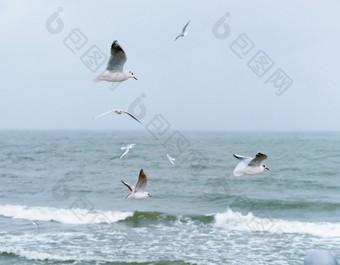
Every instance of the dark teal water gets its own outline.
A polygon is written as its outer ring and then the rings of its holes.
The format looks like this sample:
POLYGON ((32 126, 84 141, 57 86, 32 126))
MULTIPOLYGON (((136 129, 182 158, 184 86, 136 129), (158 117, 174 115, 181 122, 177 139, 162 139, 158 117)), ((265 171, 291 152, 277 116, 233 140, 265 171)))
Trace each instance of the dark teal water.
POLYGON ((1 131, 0 139, 0 264, 202 264, 302 264, 304 256, 311 250, 320 248, 330 250, 340 261, 340 133, 259 133, 199 132, 181 132, 185 139, 174 141, 169 132, 156 140, 149 132, 81 131, 1 131), (269 158, 265 161, 270 170, 256 176, 234 177, 232 172, 237 163, 232 153, 253 156, 258 152, 266 153, 269 158), (150 179, 146 190, 152 194, 152 198, 137 201, 124 199, 129 192, 120 180, 134 184, 142 167, 150 179), (120 160, 120 147, 134 142, 137 146, 120 160), (171 165, 166 156, 167 152, 176 158, 176 166, 171 165))

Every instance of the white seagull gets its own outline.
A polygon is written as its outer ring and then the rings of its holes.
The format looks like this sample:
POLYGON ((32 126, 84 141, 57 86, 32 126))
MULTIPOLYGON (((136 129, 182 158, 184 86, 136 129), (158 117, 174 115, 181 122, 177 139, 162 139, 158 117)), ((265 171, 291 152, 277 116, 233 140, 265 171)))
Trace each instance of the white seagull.
POLYGON ((139 178, 137 183, 135 187, 123 181, 121 182, 132 192, 125 198, 127 199, 131 198, 132 199, 142 199, 148 197, 152 197, 150 194, 150 193, 144 191, 148 181, 148 179, 143 170, 144 169, 141 169, 139 174, 139 178))
POLYGON ((120 156, 120 158, 121 158, 127 154, 131 149, 134 149, 135 145, 136 144, 130 144, 124 147, 121 147, 121 150, 124 150, 120 156))
POLYGON ((39 232, 40 229, 39 224, 37 222, 33 221, 32 224, 36 226, 39 232))
POLYGON ((187 27, 190 21, 191 20, 189 20, 182 30, 182 33, 176 37, 174 41, 175 41, 180 37, 185 37, 188 33, 186 30, 187 27))
POLYGON ((240 176, 244 174, 250 175, 254 175, 262 173, 264 169, 269 170, 262 162, 266 159, 267 159, 267 155, 266 155, 262 153, 258 153, 255 158, 252 158, 234 154, 234 157, 240 160, 241 160, 233 172, 236 177, 240 176))
POLYGON ((168 153, 167 156, 169 160, 172 165, 175 165, 174 160, 175 162, 175 158, 171 157, 168 153))
POLYGON ((117 82, 121 82, 131 78, 137 79, 133 74, 131 71, 123 71, 124 64, 126 63, 127 59, 127 57, 124 51, 118 43, 116 39, 112 44, 111 47, 111 55, 109 59, 107 67, 105 71, 96 75, 93 80, 94 81, 100 81, 117 82))
POLYGON ((105 115, 109 113, 113 112, 120 115, 123 113, 124 113, 128 115, 134 119, 138 122, 141 123, 134 115, 127 111, 118 109, 114 109, 110 110, 95 117, 93 118, 96 119, 105 115))

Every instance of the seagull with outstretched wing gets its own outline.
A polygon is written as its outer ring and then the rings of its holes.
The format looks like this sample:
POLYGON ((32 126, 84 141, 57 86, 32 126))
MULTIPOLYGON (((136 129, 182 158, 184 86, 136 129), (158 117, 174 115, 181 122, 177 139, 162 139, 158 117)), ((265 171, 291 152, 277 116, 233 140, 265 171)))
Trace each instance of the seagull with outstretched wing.
POLYGON ((269 168, 268 168, 263 164, 262 163, 268 156, 262 153, 258 153, 255 158, 252 158, 235 154, 234 153, 234 157, 241 161, 239 163, 233 172, 235 176, 240 176, 244 174, 249 175, 254 175, 262 173, 264 169, 269 170, 269 168))
POLYGON ((186 24, 182 30, 182 33, 177 36, 174 41, 175 41, 179 38, 181 37, 185 37, 188 33, 186 30, 187 27, 190 21, 190 19, 186 24))
POLYGON ((121 147, 121 151, 122 149, 123 151, 120 156, 119 158, 121 158, 127 154, 130 150, 134 149, 135 145, 136 144, 130 144, 124 147, 121 147))
POLYGON ((38 231, 40 230, 40 228, 39 224, 35 221, 33 221, 32 224, 35 225, 38 231))
POLYGON ((138 181, 135 187, 123 181, 122 182, 130 191, 131 193, 125 198, 127 199, 131 198, 132 199, 142 199, 148 197, 153 197, 150 195, 151 194, 145 191, 146 184, 147 186, 148 179, 146 175, 143 170, 144 169, 141 169, 139 175, 138 181))
POLYGON ((118 109, 114 109, 110 110, 99 115, 93 118, 95 119, 99 118, 105 115, 113 112, 120 115, 123 113, 127 114, 128 115, 134 119, 138 122, 141 123, 134 115, 127 111, 118 109))
POLYGON ((125 52, 120 45, 119 45, 117 40, 116 40, 112 43, 111 48, 111 55, 108 62, 107 67, 105 71, 96 75, 93 80, 94 81, 100 81, 117 82, 121 82, 131 78, 137 79, 131 71, 124 71, 123 69, 125 64, 127 60, 127 57, 125 52))
POLYGON ((168 154, 167 153, 167 157, 172 165, 175 165, 174 160, 175 162, 175 158, 172 157, 168 154))

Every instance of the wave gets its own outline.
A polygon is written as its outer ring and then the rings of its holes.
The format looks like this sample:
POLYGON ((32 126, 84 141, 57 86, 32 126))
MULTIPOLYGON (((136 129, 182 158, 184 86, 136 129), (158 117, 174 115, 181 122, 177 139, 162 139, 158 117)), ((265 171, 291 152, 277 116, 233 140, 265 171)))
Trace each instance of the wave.
POLYGON ((144 226, 149 224, 162 223, 172 223, 178 221, 185 223, 190 222, 205 223, 211 223, 214 221, 214 217, 209 215, 204 216, 204 215, 191 216, 173 215, 160 212, 142 212, 138 211, 132 212, 110 211, 90 210, 75 208, 67 209, 47 207, 30 207, 23 205, 0 205, 0 216, 16 219, 23 219, 35 221, 53 221, 68 224, 85 224, 108 223, 124 222, 126 225, 134 227, 144 226))
POLYGON ((288 209, 290 210, 295 209, 309 209, 316 210, 316 209, 324 211, 333 211, 339 209, 340 203, 336 202, 314 201, 288 201, 276 200, 250 199, 244 196, 242 197, 237 197, 233 200, 231 204, 230 203, 231 208, 237 207, 241 207, 243 209, 249 209, 253 208, 260 209, 267 209, 265 210, 276 209, 274 210, 281 209, 279 210, 288 209))
POLYGON ((245 231, 280 233, 290 233, 309 234, 322 237, 340 237, 340 222, 306 222, 278 219, 268 217, 268 218, 257 217, 250 212, 246 215, 229 209, 225 212, 215 214, 191 216, 187 215, 173 215, 160 212, 131 212, 109 211, 77 209, 62 209, 47 207, 31 207, 20 205, 0 205, 0 216, 9 217, 15 219, 25 219, 37 221, 54 221, 67 224, 87 224, 110 223, 115 223, 119 222, 132 227, 142 227, 152 224, 171 225, 177 222, 190 225, 211 225, 216 228, 221 228, 245 231))
POLYGON ((127 218, 123 221, 125 224, 130 225, 134 227, 138 227, 143 226, 149 224, 153 224, 157 223, 166 224, 173 223, 178 221, 182 223, 186 223, 195 222, 198 224, 206 224, 213 223, 214 221, 214 217, 210 215, 204 215, 188 216, 178 215, 180 216, 168 214, 161 212, 142 212, 136 211, 133 215, 127 218))
POLYGON ((19 247, 0 247, 0 254, 3 255, 13 255, 26 258, 26 259, 31 260, 49 260, 62 261, 73 262, 77 260, 77 256, 63 256, 56 254, 50 254, 45 252, 43 253, 36 251, 25 250, 19 247))
POLYGON ((247 215, 242 215, 241 213, 232 211, 233 210, 229 209, 223 213, 219 213, 214 216, 215 220, 214 225, 215 227, 231 229, 235 229, 245 231, 261 232, 282 233, 288 233, 309 234, 322 237, 340 237, 340 223, 320 222, 309 222, 291 221, 279 219, 269 218, 262 218, 254 216, 250 211, 247 215))
POLYGON ((101 223, 115 223, 119 221, 124 220, 129 217, 133 215, 133 212, 108 211, 94 210, 89 210, 76 208, 68 209, 62 209, 47 207, 30 207, 22 205, 0 205, 0 216, 9 217, 15 219, 23 219, 39 221, 54 221, 67 224, 78 224, 101 223))
POLYGON ((162 260, 158 261, 154 260, 143 260, 139 261, 131 260, 121 261, 110 259, 104 258, 100 256, 73 255, 71 254, 67 255, 57 254, 50 254, 50 253, 34 251, 30 250, 26 250, 20 247, 0 247, 0 255, 6 256, 21 257, 30 260, 50 261, 65 262, 72 264, 78 264, 81 260, 82 264, 98 264, 99 261, 103 265, 110 265, 135 264, 147 264, 151 263, 157 265, 167 264, 180 265, 187 265, 194 264, 183 260, 162 260))

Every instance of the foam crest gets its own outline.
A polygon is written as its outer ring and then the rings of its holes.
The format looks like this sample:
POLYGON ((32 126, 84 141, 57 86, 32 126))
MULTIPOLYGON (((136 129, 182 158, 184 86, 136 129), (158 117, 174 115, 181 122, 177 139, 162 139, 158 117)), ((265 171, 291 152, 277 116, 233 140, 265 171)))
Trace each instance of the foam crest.
POLYGON ((69 255, 70 256, 64 256, 55 254, 43 253, 35 251, 25 250, 19 247, 0 247, 0 254, 5 254, 3 253, 12 254, 18 256, 23 257, 29 260, 46 260, 67 261, 73 261, 77 259, 77 258, 78 257, 69 255))
POLYGON ((133 216, 133 212, 108 211, 94 210, 79 209, 75 208, 69 209, 62 209, 47 207, 30 207, 22 205, 0 205, 0 215, 2 216, 9 217, 15 219, 24 219, 42 221, 54 221, 62 223, 71 224, 78 224, 101 223, 114 223, 125 219, 131 216, 133 216))
POLYGON ((309 222, 291 221, 279 219, 267 218, 262 218, 254 216, 251 212, 246 215, 242 215, 241 213, 232 211, 230 208, 226 212, 222 213, 217 213, 215 216, 215 221, 214 225, 217 227, 221 227, 245 231, 263 232, 280 233, 290 233, 309 234, 317 236, 326 237, 340 237, 340 223, 322 222, 309 222))

